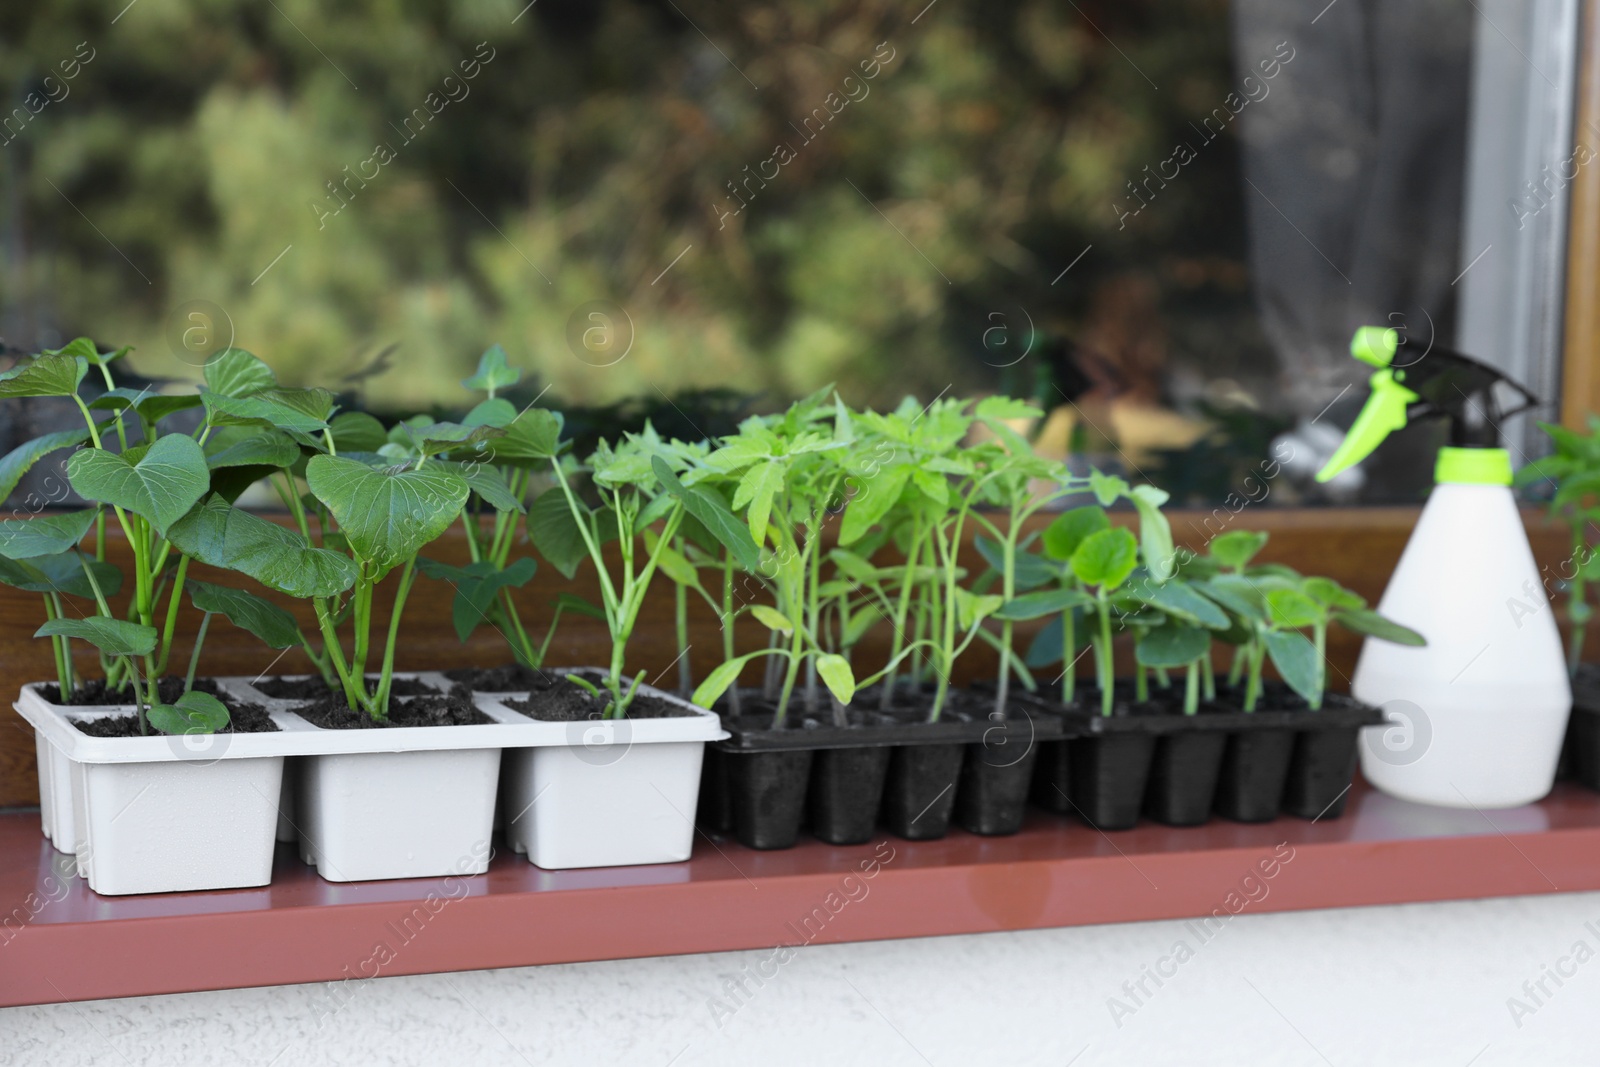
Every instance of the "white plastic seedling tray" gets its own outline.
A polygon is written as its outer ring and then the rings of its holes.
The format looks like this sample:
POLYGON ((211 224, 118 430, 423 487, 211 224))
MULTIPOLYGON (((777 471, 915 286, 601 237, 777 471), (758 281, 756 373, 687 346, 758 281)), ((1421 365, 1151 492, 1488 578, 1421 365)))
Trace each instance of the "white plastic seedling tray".
MULTIPOLYGON (((74 852, 93 889, 106 894, 220 888, 267 884, 274 838, 298 837, 303 857, 332 881, 480 873, 487 868, 502 750, 506 754, 506 833, 516 849, 543 867, 566 867, 668 862, 689 855, 704 742, 726 738, 716 714, 649 687, 640 690, 682 705, 694 714, 672 718, 544 723, 505 706, 527 693, 475 693, 474 702, 492 724, 333 730, 319 728, 293 712, 300 700, 267 697, 243 677, 216 680, 230 696, 265 706, 278 732, 96 739, 77 730, 75 721, 129 713, 132 708, 55 706, 42 699, 35 684, 24 688, 15 706, 40 737, 41 803, 46 835, 61 851, 74 852), (287 757, 290 793, 280 799, 287 757)), ((438 673, 406 674, 445 693, 453 683, 438 673)))

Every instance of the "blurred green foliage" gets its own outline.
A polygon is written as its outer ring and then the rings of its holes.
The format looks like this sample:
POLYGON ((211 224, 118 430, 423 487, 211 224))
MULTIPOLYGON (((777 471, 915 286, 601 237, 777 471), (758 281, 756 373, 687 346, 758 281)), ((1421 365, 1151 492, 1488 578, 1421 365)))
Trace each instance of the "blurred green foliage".
POLYGON ((1240 377, 1271 372, 1249 302, 1237 153, 1230 134, 1211 145, 1123 229, 1114 203, 1234 87, 1224 0, 1018 0, 920 5, 882 2, 711 3, 705 0, 343 0, 47 0, 0 11, 0 79, 18 106, 85 41, 95 57, 1 149, 5 268, 0 295, 6 341, 24 348, 79 334, 138 346, 134 366, 157 377, 196 374, 178 355, 174 309, 200 299, 226 310, 237 343, 263 355, 290 382, 356 372, 383 346, 398 342, 390 370, 358 383, 370 405, 453 403, 477 353, 494 341, 560 397, 587 403, 716 386, 782 398, 833 380, 860 404, 1003 385, 1001 365, 1035 333, 1083 339, 1116 365, 1129 388, 1160 393, 1174 365, 1240 377), (566 338, 573 309, 597 299, 625 308, 636 335, 626 358, 603 368, 575 357, 566 338), (729 186, 762 169, 781 143, 795 153, 736 216, 729 186), (328 185, 368 168, 379 144, 394 154, 369 181, 347 185, 342 211, 328 185), (808 142, 797 125, 821 107, 830 121, 808 142), (998 313, 1011 337, 1002 359, 991 342, 998 313), (828 94, 866 91, 833 114, 828 94), (487 55, 469 81, 460 64, 487 55), (863 64, 893 53, 870 79, 863 64))

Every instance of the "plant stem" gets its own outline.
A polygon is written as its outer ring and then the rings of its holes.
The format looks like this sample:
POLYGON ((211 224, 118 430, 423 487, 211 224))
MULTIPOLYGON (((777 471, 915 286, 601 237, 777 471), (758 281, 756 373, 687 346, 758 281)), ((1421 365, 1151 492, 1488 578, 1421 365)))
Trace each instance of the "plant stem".
POLYGON ((198 629, 185 678, 183 692, 188 694, 192 689, 201 653, 212 612, 206 612, 198 629))
POLYGON ((137 667, 132 658, 127 656, 128 664, 128 671, 135 698, 136 708, 141 735, 148 734, 148 723, 145 711, 145 698, 140 685, 137 667))
MULTIPOLYGON (((907 556, 893 624, 892 642, 889 660, 890 664, 896 663, 905 645, 905 627, 915 585, 914 576, 917 563, 922 547, 921 514, 917 511, 912 518, 912 534, 908 544, 907 556)), ((892 667, 881 684, 879 704, 880 710, 886 711, 892 706, 898 671, 897 667, 892 667)))
POLYGON ((1314 624, 1313 629, 1316 658, 1316 694, 1309 704, 1310 709, 1314 711, 1320 709, 1326 689, 1326 643, 1327 623, 1325 619, 1314 624))
POLYGON ((1196 714, 1198 709, 1200 672, 1198 668, 1198 661, 1192 661, 1187 665, 1186 672, 1184 714, 1191 716, 1196 714))
MULTIPOLYGON (((69 700, 73 689, 70 668, 70 653, 64 655, 63 650, 64 636, 51 636, 50 641, 55 659, 61 703, 66 704, 69 700)), ((54 620, 61 617, 59 594, 49 593, 43 595, 46 616, 48 620, 54 620)))
MULTIPOLYGON (((735 641, 734 628, 735 614, 733 605, 734 595, 734 557, 731 550, 724 546, 722 625, 723 661, 728 662, 735 658, 735 641)), ((732 716, 738 718, 741 714, 739 685, 737 678, 727 692, 728 705, 732 716)))
POLYGON ((313 605, 323 637, 324 652, 337 675, 348 705, 352 710, 366 707, 361 697, 364 693, 364 678, 359 697, 358 691, 345 660, 326 600, 326 598, 313 598, 313 605))
MULTIPOLYGON (((1570 584, 1568 599, 1568 613, 1571 624, 1571 633, 1568 660, 1569 675, 1575 677, 1582 655, 1586 632, 1588 608, 1586 601, 1586 579, 1583 567, 1577 566, 1570 584)), ((1580 518, 1572 524, 1574 560, 1582 559, 1586 554, 1587 547, 1584 542, 1585 522, 1580 518)))
POLYGON ((160 652, 157 668, 158 675, 164 675, 167 669, 173 637, 190 558, 186 555, 181 555, 169 598, 165 623, 161 639, 160 652))
POLYGON ((1100 634, 1096 651, 1098 660, 1097 673, 1101 691, 1101 704, 1102 716, 1107 717, 1112 715, 1114 696, 1114 665, 1109 605, 1104 589, 1098 589, 1096 593, 1097 609, 1100 625, 1100 634))
POLYGON ((1074 703, 1076 696, 1076 639, 1075 628, 1076 618, 1075 609, 1069 608, 1063 612, 1063 644, 1062 651, 1064 668, 1062 678, 1063 685, 1062 694, 1062 704, 1067 705, 1074 703))
POLYGON ((406 561, 392 609, 377 693, 372 717, 381 720, 387 719, 390 689, 392 681, 394 656, 403 609, 415 577, 415 556, 406 561))
POLYGON ((1204 699, 1209 702, 1216 700, 1216 691, 1214 667, 1209 652, 1200 659, 1203 681, 1203 691, 1204 699))

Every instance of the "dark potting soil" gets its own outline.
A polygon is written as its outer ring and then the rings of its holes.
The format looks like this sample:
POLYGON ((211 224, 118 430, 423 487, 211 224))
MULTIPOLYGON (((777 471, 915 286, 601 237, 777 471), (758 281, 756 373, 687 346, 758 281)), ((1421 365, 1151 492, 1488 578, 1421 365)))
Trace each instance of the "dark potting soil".
MULTIPOLYGON (((233 733, 277 732, 279 728, 271 719, 266 709, 259 704, 236 701, 217 691, 215 685, 207 680, 197 680, 193 689, 217 695, 229 710, 230 722, 218 732, 233 733)), ((77 729, 88 736, 101 738, 142 737, 138 716, 129 714, 86 721, 73 722, 77 729)), ((170 703, 182 695, 182 678, 162 678, 159 693, 162 703, 170 703)))
POLYGON ((352 729, 490 724, 495 721, 476 708, 468 697, 459 692, 446 695, 423 695, 409 700, 390 702, 387 720, 377 720, 363 710, 351 709, 341 696, 329 696, 294 708, 295 713, 318 727, 326 729, 352 729))
POLYGON ((510 692, 530 690, 540 688, 553 676, 527 667, 521 664, 510 664, 494 668, 456 668, 443 673, 453 682, 461 683, 478 692, 510 692))
MULTIPOLYGON (((103 679, 92 679, 75 688, 67 701, 61 701, 59 685, 49 684, 40 687, 40 694, 46 701, 59 706, 107 706, 130 705, 136 701, 131 685, 108 690, 103 679)), ((169 674, 157 682, 158 703, 171 703, 184 693, 184 678, 169 674)), ((223 692, 213 679, 200 678, 195 681, 192 689, 218 697, 230 708, 234 706, 233 699, 223 692)), ((146 697, 150 695, 146 686, 146 697)))
MULTIPOLYGON (((568 722, 600 719, 605 711, 607 700, 596 696, 560 675, 545 674, 533 676, 529 698, 507 701, 506 706, 541 721, 568 722)), ((693 716, 693 710, 645 693, 638 693, 629 704, 625 718, 642 719, 693 716)), ((592 681, 598 682, 597 678, 585 675, 592 681)))
MULTIPOLYGON (((279 699, 320 701, 333 695, 324 680, 316 676, 295 679, 275 677, 252 682, 252 686, 267 696, 279 699)), ((420 680, 396 677, 391 680, 390 696, 439 695, 439 689, 420 680)))

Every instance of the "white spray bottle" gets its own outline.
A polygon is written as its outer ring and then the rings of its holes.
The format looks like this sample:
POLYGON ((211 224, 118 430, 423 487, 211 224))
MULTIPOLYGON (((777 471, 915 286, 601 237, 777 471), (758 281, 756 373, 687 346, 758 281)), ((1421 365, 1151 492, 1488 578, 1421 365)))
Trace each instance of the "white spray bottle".
POLYGON ((1360 754, 1363 774, 1377 788, 1402 799, 1453 807, 1502 808, 1531 803, 1548 794, 1553 782, 1572 699, 1560 635, 1510 487, 1512 476, 1509 454, 1499 446, 1498 427, 1504 418, 1534 405, 1535 397, 1482 362, 1434 347, 1406 366, 1396 330, 1363 326, 1351 341, 1352 356, 1379 369, 1370 377, 1372 395, 1339 449, 1317 477, 1323 482, 1365 458, 1391 432, 1422 416, 1450 418, 1450 445, 1438 453, 1434 487, 1378 607, 1380 613, 1425 635, 1425 648, 1366 640, 1351 684, 1354 697, 1385 710, 1393 726, 1365 730, 1360 754), (1502 412, 1494 395, 1497 385, 1520 393, 1520 405, 1502 412))

